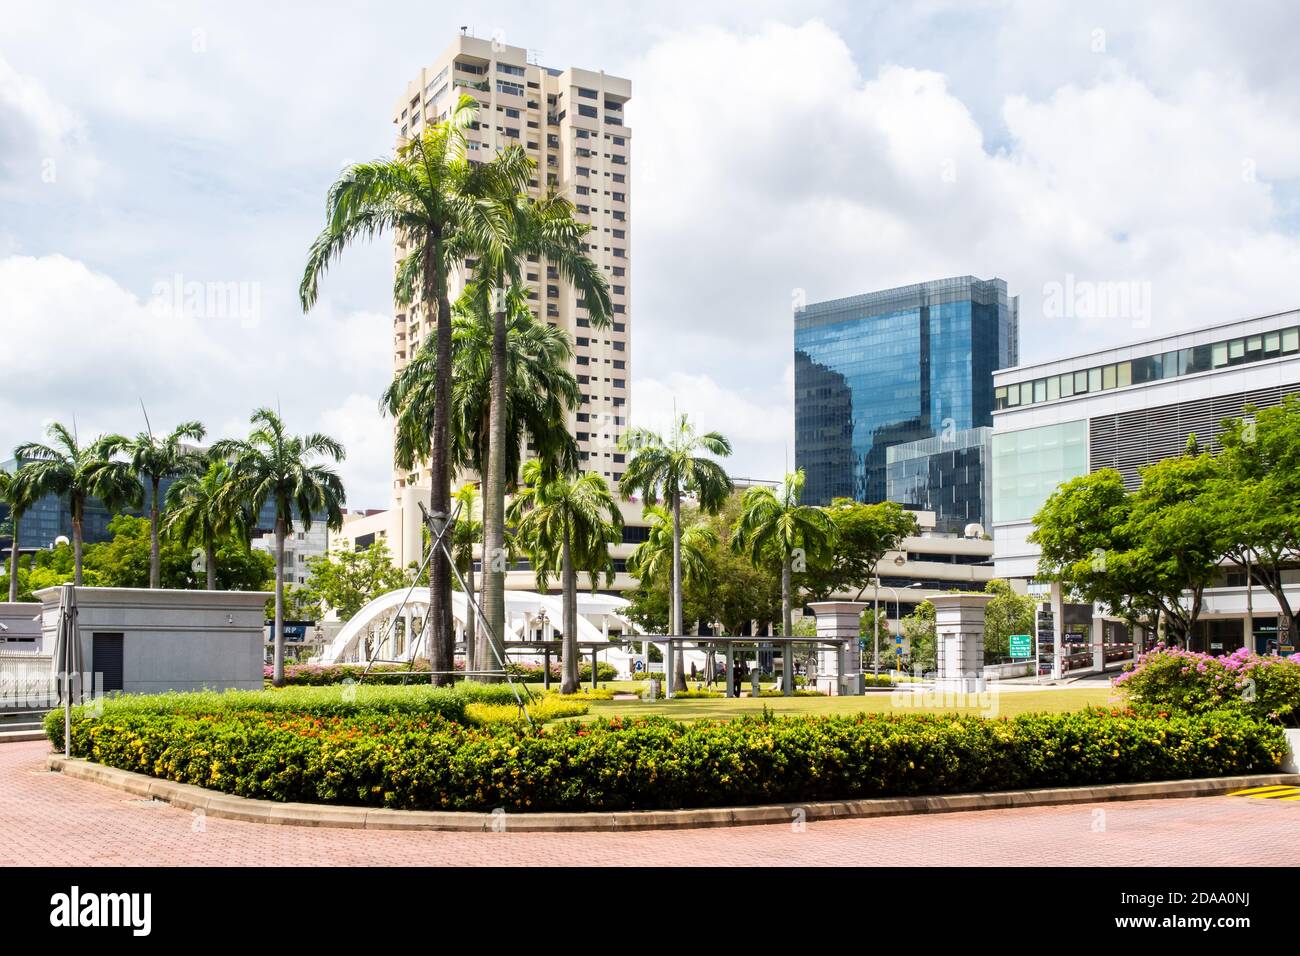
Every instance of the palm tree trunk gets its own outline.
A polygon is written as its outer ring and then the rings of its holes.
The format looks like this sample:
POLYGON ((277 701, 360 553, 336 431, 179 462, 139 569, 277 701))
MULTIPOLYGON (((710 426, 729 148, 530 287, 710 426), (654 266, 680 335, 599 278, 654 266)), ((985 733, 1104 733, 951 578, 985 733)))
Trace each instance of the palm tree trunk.
POLYGON ((273 636, 274 647, 273 668, 273 686, 280 687, 284 685, 284 636, 283 631, 284 609, 284 564, 286 529, 286 523, 284 517, 277 517, 275 528, 275 590, 273 636))
POLYGON ((83 541, 82 518, 74 513, 72 520, 74 565, 74 585, 81 586, 83 579, 82 567, 83 555, 83 541))
MULTIPOLYGON (((450 512, 450 403, 452 343, 450 313, 441 248, 441 233, 435 232, 426 243, 423 273, 424 279, 423 300, 426 313, 434 311, 436 358, 434 416, 430 462, 431 482, 429 511, 434 520, 431 530, 431 545, 450 512)), ((454 633, 452 629, 450 566, 441 553, 435 553, 429 563, 430 606, 427 623, 433 684, 441 685, 452 683, 454 633)))
POLYGON ((504 509, 507 417, 506 412, 507 342, 506 312, 498 310, 494 314, 491 354, 492 359, 488 473, 484 498, 485 551, 484 556, 485 606, 484 610, 489 632, 488 638, 496 648, 491 657, 496 667, 498 654, 501 661, 505 660, 503 641, 505 620, 504 583, 504 509))
MULTIPOLYGON (((681 556, 681 498, 680 489, 674 487, 672 491, 672 513, 673 525, 672 548, 671 603, 671 613, 670 630, 672 636, 682 636, 683 630, 681 556)), ((687 690, 683 655, 681 645, 674 657, 674 669, 673 680, 674 692, 687 690)))
POLYGON ((786 556, 782 563, 781 587, 782 603, 782 636, 788 637, 792 635, 792 568, 790 556, 786 556))
POLYGON ((206 576, 206 585, 208 590, 217 590, 216 567, 216 555, 214 543, 210 542, 205 546, 206 576))
POLYGON ((11 511, 11 516, 13 528, 10 559, 8 601, 12 603, 17 601, 18 589, 19 526, 21 516, 15 511, 11 511))
POLYGON ((566 536, 562 546, 562 560, 561 569, 563 585, 563 661, 561 689, 561 693, 566 694, 575 693, 579 687, 579 654, 577 638, 577 616, 576 573, 573 567, 569 540, 566 536))
POLYGON ((150 519, 150 567, 149 588, 154 589, 161 588, 160 565, 159 510, 158 504, 160 479, 152 476, 150 519))

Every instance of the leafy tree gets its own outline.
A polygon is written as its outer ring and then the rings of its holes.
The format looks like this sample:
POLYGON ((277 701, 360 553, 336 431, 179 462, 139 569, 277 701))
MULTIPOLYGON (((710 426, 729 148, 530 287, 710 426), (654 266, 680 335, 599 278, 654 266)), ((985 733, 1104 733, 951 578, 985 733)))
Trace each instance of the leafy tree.
POLYGON ((151 533, 150 569, 148 587, 155 588, 161 587, 160 553, 161 500, 160 487, 164 478, 195 471, 201 467, 204 458, 183 443, 201 441, 206 433, 205 427, 198 420, 180 424, 167 435, 159 438, 150 431, 142 432, 124 446, 124 450, 130 457, 131 471, 147 490, 147 500, 151 533))
POLYGON ((901 628, 909 648, 908 657, 910 667, 921 672, 934 671, 937 667, 937 642, 934 605, 928 600, 919 603, 913 612, 902 619, 901 628))
POLYGON ((1205 493, 1205 508, 1222 519, 1225 554, 1244 569, 1249 568, 1252 579, 1262 585, 1277 603, 1280 610, 1279 635, 1285 643, 1296 645, 1298 638, 1296 612, 1284 587, 1284 573, 1300 553, 1300 396, 1287 395, 1280 406, 1259 410, 1248 407, 1243 417, 1226 421, 1218 440, 1223 448, 1205 493))
POLYGON ((15 448, 15 455, 29 471, 30 491, 35 500, 49 494, 59 496, 66 501, 72 523, 73 571, 75 585, 83 584, 84 518, 87 501, 96 497, 110 512, 140 503, 142 487, 132 474, 129 464, 114 457, 128 445, 127 439, 119 435, 101 436, 84 445, 80 444, 74 431, 59 423, 53 423, 46 429, 51 444, 27 443, 15 448))
MULTIPOLYGON (((634 428, 625 433, 620 446, 631 455, 619 486, 626 497, 641 494, 647 504, 665 501, 672 516, 672 537, 671 596, 669 628, 672 633, 681 635, 683 616, 683 576, 681 564, 682 523, 681 514, 683 497, 693 496, 701 513, 716 513, 734 488, 722 465, 705 455, 724 457, 731 454, 731 443, 718 432, 698 433, 685 414, 676 417, 670 434, 665 437, 644 428, 634 428)), ((676 655, 674 691, 686 690, 685 675, 680 655, 676 655)))
POLYGON ((755 565, 774 560, 781 569, 782 635, 791 636, 794 594, 793 575, 797 564, 802 564, 808 555, 819 555, 834 545, 835 525, 823 509, 799 503, 806 478, 802 469, 786 476, 779 493, 763 485, 747 489, 742 499, 741 511, 732 540, 732 547, 738 553, 745 553, 755 565))
POLYGON ((411 580, 406 571, 394 566, 388 547, 383 541, 376 541, 361 551, 341 550, 308 560, 308 577, 304 586, 294 590, 306 593, 299 596, 303 606, 335 611, 341 621, 347 621, 370 601, 381 595, 411 585, 411 580))
MULTIPOLYGON (((452 328, 448 286, 449 271, 468 256, 483 256, 500 247, 507 226, 496 198, 501 177, 494 164, 474 165, 466 159, 466 130, 474 123, 479 103, 472 97, 463 94, 445 121, 433 123, 399 149, 395 157, 350 165, 330 188, 327 199, 326 225, 311 247, 300 288, 301 306, 308 311, 316 302, 319 279, 349 245, 392 230, 408 250, 397 266, 393 296, 400 305, 417 305, 434 328, 436 363, 429 450, 431 481, 429 511, 436 521, 450 512, 452 328)), ((445 561, 429 561, 431 660, 434 683, 449 683, 452 661, 451 573, 445 561)))
POLYGON ((1131 625, 1151 626, 1163 616, 1170 638, 1185 642, 1199 618, 1205 589, 1217 573, 1219 556, 1223 553, 1223 531, 1218 519, 1208 512, 1202 494, 1215 468, 1211 455, 1195 453, 1161 461, 1142 468, 1142 484, 1136 493, 1128 493, 1118 472, 1108 468, 1062 483, 1034 518, 1036 527, 1029 540, 1040 545, 1039 577, 1061 581, 1086 602, 1100 602, 1131 625), (1185 605, 1184 592, 1191 594, 1185 605))
POLYGON ((275 641, 273 685, 283 687, 284 643, 283 635, 284 607, 284 557, 286 536, 296 519, 308 531, 317 515, 324 515, 328 528, 341 528, 345 493, 339 475, 328 466, 317 462, 320 458, 336 462, 343 460, 345 453, 342 445, 326 435, 315 433, 300 437, 288 434, 283 422, 273 410, 262 408, 254 412, 250 420, 254 427, 247 439, 218 441, 212 448, 211 455, 230 461, 230 478, 226 486, 226 500, 232 508, 237 502, 247 502, 256 513, 269 501, 275 506, 275 594, 274 633, 275 641))
POLYGON ((896 662, 895 644, 888 623, 887 608, 877 620, 874 608, 869 608, 863 611, 860 619, 859 636, 864 642, 864 659, 867 664, 874 664, 881 668, 887 668, 896 662), (879 660, 874 660, 878 652, 879 660))
POLYGON ((798 579, 814 600, 828 600, 836 592, 861 590, 876 576, 878 564, 886 552, 899 549, 907 536, 918 533, 915 515, 895 502, 864 504, 851 499, 837 498, 825 509, 835 527, 836 546, 818 555, 810 555, 807 564, 808 570, 798 579))
POLYGON ((996 595, 985 607, 985 658, 995 660, 1008 658, 1010 654, 1009 637, 1014 634, 1034 634, 1036 627, 1036 602, 1032 597, 1015 593, 1008 582, 1002 579, 994 579, 985 584, 985 593, 996 595))
POLYGON ((511 503, 509 519, 516 528, 519 540, 531 558, 540 591, 545 592, 552 573, 560 576, 563 598, 562 694, 577 691, 579 666, 577 643, 578 620, 576 582, 580 571, 589 574, 593 590, 601 574, 610 585, 615 577, 608 547, 621 539, 622 519, 616 500, 601 476, 593 471, 576 477, 559 476, 548 479, 543 464, 535 458, 524 465, 524 484, 511 503))

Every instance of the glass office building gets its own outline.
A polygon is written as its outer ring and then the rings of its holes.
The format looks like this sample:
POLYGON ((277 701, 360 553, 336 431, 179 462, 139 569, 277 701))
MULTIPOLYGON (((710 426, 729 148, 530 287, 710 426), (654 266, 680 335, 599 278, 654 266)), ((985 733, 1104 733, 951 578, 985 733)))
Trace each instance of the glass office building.
POLYGON ((886 500, 888 495, 887 450, 894 446, 992 425, 994 370, 1016 364, 1018 356, 1018 300, 1008 295, 1005 281, 962 276, 808 305, 795 318, 795 379, 796 465, 807 473, 806 500, 823 505, 838 496, 871 502, 886 500))
POLYGON ((992 428, 980 427, 893 446, 887 448, 887 499, 904 504, 911 508, 935 513, 935 530, 962 535, 970 524, 977 524, 987 533, 992 485, 992 463, 989 447, 992 428))

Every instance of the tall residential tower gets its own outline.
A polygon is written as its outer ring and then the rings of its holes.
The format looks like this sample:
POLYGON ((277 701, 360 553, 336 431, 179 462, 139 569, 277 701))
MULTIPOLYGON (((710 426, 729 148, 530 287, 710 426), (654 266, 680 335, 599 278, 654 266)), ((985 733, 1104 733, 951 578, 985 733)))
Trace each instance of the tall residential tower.
MULTIPOLYGON (((632 94, 629 80, 583 69, 550 69, 537 64, 527 49, 462 35, 410 82, 393 112, 399 146, 449 114, 461 95, 473 96, 480 104, 476 125, 468 131, 468 155, 471 162, 488 162, 500 148, 521 144, 537 165, 529 193, 540 198, 550 190, 573 201, 579 221, 591 225, 587 252, 608 278, 613 306, 610 326, 593 330, 583 302, 545 261, 527 263, 527 284, 534 317, 570 332, 575 344, 574 370, 583 397, 569 424, 577 440, 582 466, 616 482, 622 476, 624 460, 616 445, 627 423, 630 371, 630 162, 631 132, 624 122, 624 109, 632 94)), ((394 371, 400 370, 433 331, 433 323, 418 304, 413 308, 396 307, 394 323, 394 371)), ((394 497, 400 502, 404 487, 430 484, 427 462, 412 473, 394 472, 394 497)), ((473 264, 464 262, 452 279, 451 297, 454 301, 473 264)), ((398 241, 397 257, 406 252, 398 241)))

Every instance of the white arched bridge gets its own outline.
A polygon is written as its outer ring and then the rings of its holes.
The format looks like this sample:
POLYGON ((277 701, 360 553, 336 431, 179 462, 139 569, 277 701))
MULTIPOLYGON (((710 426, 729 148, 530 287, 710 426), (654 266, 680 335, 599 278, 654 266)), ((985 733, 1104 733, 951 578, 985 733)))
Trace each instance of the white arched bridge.
MULTIPOLYGON (((428 653, 426 643, 418 637, 429 606, 429 590, 426 586, 390 591, 371 600, 351 617, 323 650, 319 663, 363 662, 369 658, 404 662, 428 653)), ((506 642, 551 641, 561 638, 564 605, 560 596, 520 590, 506 590, 506 642)), ((608 594, 578 592, 578 642, 607 642, 612 635, 633 639, 641 637, 642 631, 624 614, 628 600, 608 594)), ((624 676, 631 673, 633 657, 631 649, 614 642, 598 655, 624 676)), ((466 620, 473 611, 463 591, 452 591, 453 617, 457 644, 464 640, 466 620)), ((515 647, 510 654, 512 660, 529 663, 534 655, 515 647)), ((535 656, 541 660, 540 648, 535 656)))

